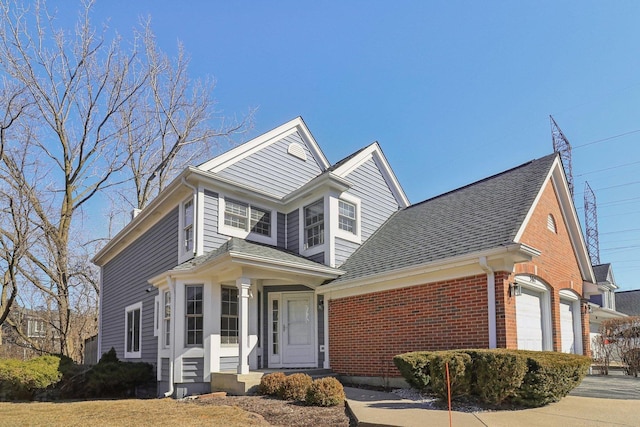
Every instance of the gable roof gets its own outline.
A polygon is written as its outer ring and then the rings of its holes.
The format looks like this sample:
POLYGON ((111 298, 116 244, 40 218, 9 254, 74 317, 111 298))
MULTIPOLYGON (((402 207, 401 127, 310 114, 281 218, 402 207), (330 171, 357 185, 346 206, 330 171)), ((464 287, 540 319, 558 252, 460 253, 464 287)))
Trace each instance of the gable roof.
POLYGON ((593 268, 595 278, 598 283, 602 282, 606 282, 608 279, 609 272, 610 266, 612 264, 607 263, 606 264, 594 265, 593 268))
POLYGON ((330 165, 330 164, 301 117, 298 117, 265 133, 199 165, 199 169, 217 172, 228 167, 250 155, 270 145, 295 132, 297 132, 305 143, 318 164, 325 171, 330 165))
POLYGON ((331 283, 340 283, 365 277, 460 256, 508 246, 517 243, 517 237, 546 181, 557 159, 557 154, 552 154, 425 201, 418 203, 396 213, 367 240, 341 267, 346 273, 331 283))
POLYGON ((375 161, 388 186, 395 198, 399 206, 404 208, 411 204, 378 143, 374 142, 368 146, 361 149, 341 160, 329 168, 327 171, 344 179, 361 165, 370 159, 375 161))
POLYGON ((631 290, 629 291, 625 291, 615 292, 616 304, 616 311, 630 315, 635 316, 640 315, 640 290, 631 290))

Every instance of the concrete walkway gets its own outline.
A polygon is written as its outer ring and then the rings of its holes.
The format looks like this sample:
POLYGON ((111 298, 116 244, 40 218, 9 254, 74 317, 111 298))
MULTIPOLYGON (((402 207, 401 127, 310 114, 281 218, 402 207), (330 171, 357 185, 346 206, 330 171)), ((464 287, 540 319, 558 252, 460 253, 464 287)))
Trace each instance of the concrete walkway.
MULTIPOLYGON (((510 411, 462 412, 452 411, 452 425, 464 427, 487 426, 493 427, 510 426, 542 426, 547 427, 598 426, 640 426, 640 380, 627 377, 587 377, 579 387, 559 402, 540 408, 510 411)), ((449 411, 432 409, 426 404, 402 398, 395 394, 347 387, 345 391, 347 395, 347 404, 360 426, 449 426, 449 411)))

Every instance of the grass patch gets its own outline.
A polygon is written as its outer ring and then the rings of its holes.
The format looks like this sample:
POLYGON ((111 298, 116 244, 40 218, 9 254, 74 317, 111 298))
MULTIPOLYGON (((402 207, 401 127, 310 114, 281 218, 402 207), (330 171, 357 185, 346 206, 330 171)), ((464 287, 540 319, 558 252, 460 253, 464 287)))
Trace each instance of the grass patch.
POLYGON ((19 426, 120 426, 187 426, 222 425, 229 427, 252 425, 264 425, 264 420, 237 407, 223 406, 206 406, 166 399, 141 400, 135 399, 125 400, 104 400, 56 403, 47 402, 11 403, 0 403, 0 420, 2 425, 19 426))

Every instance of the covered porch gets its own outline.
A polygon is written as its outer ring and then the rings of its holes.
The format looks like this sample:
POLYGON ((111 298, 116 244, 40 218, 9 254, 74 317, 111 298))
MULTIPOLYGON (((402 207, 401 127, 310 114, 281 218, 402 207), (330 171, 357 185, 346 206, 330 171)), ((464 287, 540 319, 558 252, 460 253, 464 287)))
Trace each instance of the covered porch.
POLYGON ((160 289, 159 299, 168 292, 171 303, 171 318, 159 328, 158 382, 166 383, 167 392, 186 395, 210 391, 226 391, 233 394, 245 394, 258 385, 266 370, 315 369, 328 367, 326 324, 328 320, 323 305, 323 297, 316 294, 315 289, 326 281, 337 277, 343 272, 274 247, 250 242, 237 238, 232 238, 217 250, 182 264, 150 282, 160 289))

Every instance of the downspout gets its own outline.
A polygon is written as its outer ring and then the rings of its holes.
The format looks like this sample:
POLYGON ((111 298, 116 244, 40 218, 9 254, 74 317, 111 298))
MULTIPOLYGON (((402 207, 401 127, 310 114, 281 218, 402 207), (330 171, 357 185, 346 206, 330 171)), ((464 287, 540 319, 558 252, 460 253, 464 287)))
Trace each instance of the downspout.
POLYGON ((171 356, 169 360, 169 389, 164 395, 165 398, 173 395, 174 391, 174 373, 175 351, 175 326, 176 320, 175 309, 175 305, 176 287, 174 278, 169 277, 171 296, 171 341, 170 339, 171 347, 170 352, 171 356))
POLYGON ((481 269, 487 273, 487 286, 488 308, 489 348, 497 348, 496 313, 495 284, 495 274, 492 268, 488 266, 486 257, 479 257, 479 262, 481 269))
MULTIPOLYGON (((198 201, 197 188, 194 186, 188 183, 185 177, 182 177, 181 181, 183 185, 192 190, 193 194, 194 217, 193 224, 193 248, 194 256, 197 252, 197 248, 198 224, 197 218, 198 220, 198 201)), ((182 223, 180 226, 182 227, 182 223)))

